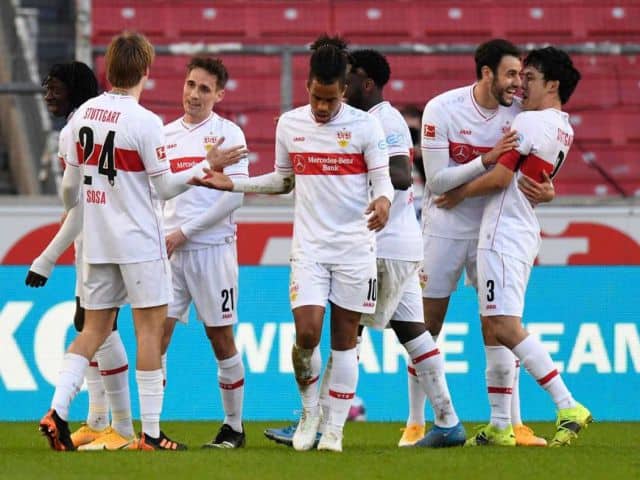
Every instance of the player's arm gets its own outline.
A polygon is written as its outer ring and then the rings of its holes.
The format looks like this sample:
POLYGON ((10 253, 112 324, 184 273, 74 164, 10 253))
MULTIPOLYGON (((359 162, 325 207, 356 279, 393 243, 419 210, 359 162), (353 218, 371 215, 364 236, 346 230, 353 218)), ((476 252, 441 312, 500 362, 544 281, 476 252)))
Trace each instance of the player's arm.
POLYGON ((393 187, 397 190, 406 190, 412 185, 411 168, 411 162, 409 156, 405 155, 394 155, 389 158, 389 173, 393 187))
POLYGON ((61 185, 61 194, 64 207, 66 211, 71 210, 78 202, 81 188, 82 174, 81 170, 77 165, 69 164, 64 173, 61 185))
POLYGON ((394 187, 392 183, 389 171, 389 165, 388 148, 383 129, 377 120, 371 115, 371 121, 370 134, 363 145, 363 152, 368 171, 368 182, 371 186, 373 199, 368 206, 365 212, 369 217, 367 223, 369 229, 377 232, 383 229, 388 220, 390 206, 394 196, 394 187))
POLYGON ((224 191, 250 193, 273 194, 280 194, 289 193, 294 188, 295 180, 293 171, 282 170, 277 167, 275 171, 270 173, 254 177, 240 178, 234 178, 219 172, 215 172, 210 169, 205 169, 206 176, 203 178, 195 177, 190 180, 191 184, 224 191))
POLYGON ((57 233, 40 255, 33 262, 25 280, 25 284, 32 287, 39 287, 44 286, 52 271, 57 260, 72 243, 82 230, 82 203, 78 203, 76 206, 70 209, 57 233))

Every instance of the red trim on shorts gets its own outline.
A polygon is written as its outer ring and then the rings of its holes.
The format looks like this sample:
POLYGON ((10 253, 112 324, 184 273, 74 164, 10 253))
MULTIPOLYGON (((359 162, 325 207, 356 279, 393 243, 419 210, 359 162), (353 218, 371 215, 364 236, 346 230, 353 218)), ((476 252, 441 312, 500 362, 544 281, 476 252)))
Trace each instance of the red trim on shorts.
POLYGON ((408 373, 413 376, 416 376, 417 378, 417 373, 415 369, 412 367, 411 366, 407 366, 408 373))
POLYGON ((128 370, 128 364, 126 364, 122 366, 114 369, 108 370, 101 370, 100 372, 101 376, 109 376, 124 372, 128 370))
POLYGON ((332 397, 339 399, 346 400, 350 400, 354 398, 355 394, 355 392, 348 393, 344 392, 338 392, 333 390, 329 390, 329 395, 332 397))
POLYGON ((440 352, 438 348, 434 349, 421 355, 411 360, 414 365, 428 358, 438 355, 440 352))
POLYGON ((232 383, 224 383, 220 382, 219 385, 220 388, 226 390, 233 390, 238 388, 244 385, 244 377, 236 382, 232 383))
POLYGON ((537 380, 538 383, 542 386, 543 386, 559 374, 557 369, 555 369, 549 373, 545 376, 537 380))
POLYGON ((488 386, 488 393, 491 394, 500 394, 511 395, 512 393, 512 388, 508 387, 496 387, 488 386))
POLYGON ((313 384, 319 380, 319 375, 317 376, 307 380, 304 379, 300 379, 296 378, 297 383, 300 385, 304 386, 308 386, 313 384))
POLYGON ((89 362, 89 367, 98 367, 98 363, 96 362, 89 362))

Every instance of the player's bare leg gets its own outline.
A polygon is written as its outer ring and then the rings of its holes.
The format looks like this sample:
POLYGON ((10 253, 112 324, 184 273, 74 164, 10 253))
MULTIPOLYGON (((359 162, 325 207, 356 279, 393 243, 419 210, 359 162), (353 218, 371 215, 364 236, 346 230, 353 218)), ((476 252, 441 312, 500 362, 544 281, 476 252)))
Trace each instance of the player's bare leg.
POLYGON ((162 364, 161 359, 162 341, 167 313, 167 304, 148 308, 132 308, 136 335, 137 351, 137 361, 136 378, 138 384, 142 430, 138 448, 145 450, 155 450, 159 449, 174 450, 183 450, 187 447, 167 438, 160 429, 160 418, 164 394, 162 364))
POLYGON ((242 415, 244 392, 244 368, 241 357, 236 348, 232 325, 217 327, 205 326, 206 334, 210 341, 218 363, 218 378, 225 416, 222 427, 215 438, 203 446, 209 448, 240 448, 244 446, 246 441, 242 421, 242 415))
POLYGON ((303 408, 301 418, 293 438, 293 445, 296 450, 308 450, 313 447, 321 418, 319 402, 319 378, 321 367, 321 358, 319 346, 325 308, 317 305, 305 305, 293 309, 293 313, 296 331, 296 341, 292 349, 292 359, 295 377, 301 397, 303 408))

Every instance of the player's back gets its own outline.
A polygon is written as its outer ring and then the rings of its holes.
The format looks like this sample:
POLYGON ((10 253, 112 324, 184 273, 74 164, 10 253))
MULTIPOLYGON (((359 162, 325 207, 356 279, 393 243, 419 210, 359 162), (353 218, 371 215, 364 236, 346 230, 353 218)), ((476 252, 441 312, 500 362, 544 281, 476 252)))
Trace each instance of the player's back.
MULTIPOLYGON (((376 235, 377 249, 377 257, 409 261, 419 261, 423 258, 422 238, 419 224, 417 220, 415 211, 413 186, 411 184, 407 190, 395 190, 393 201, 390 208, 388 221, 384 228, 376 235)), ((396 156, 408 156, 411 162, 413 154, 413 144, 408 126, 401 113, 388 102, 384 101, 372 107, 369 111, 380 123, 383 129, 387 144, 389 158, 396 156)))
MULTIPOLYGON (((470 85, 445 92, 435 97, 427 103, 423 116, 422 148, 424 152, 423 161, 428 162, 428 152, 438 153, 446 150, 449 155, 448 168, 454 168, 467 163, 492 149, 504 134, 511 129, 512 120, 521 110, 520 104, 517 100, 509 107, 500 106, 492 110, 485 109, 476 102, 473 93, 475 85, 470 85)), ((453 210, 438 209, 435 203, 435 194, 426 186, 422 213, 424 234, 459 239, 477 239, 485 201, 484 197, 466 199, 453 210)))
POLYGON ((553 178, 565 160, 573 139, 573 130, 569 122, 569 114, 552 108, 546 110, 521 112, 514 120, 513 127, 518 133, 518 148, 507 158, 501 157, 501 163, 516 172, 509 186, 502 192, 490 196, 483 217, 479 243, 479 247, 493 250, 516 257, 532 265, 540 245, 540 227, 532 205, 518 187, 518 178, 524 174, 537 182, 544 182, 543 171, 553 178))
POLYGON ((373 116, 368 113, 343 104, 337 114, 328 123, 316 123, 309 105, 292 110, 282 115, 278 122, 276 137, 276 167, 283 171, 293 171, 296 177, 293 253, 308 256, 319 262, 332 263, 356 263, 361 261, 361 251, 374 252, 375 239, 373 233, 367 229, 365 211, 368 205, 368 171, 388 166, 387 150, 381 126, 373 116))
MULTIPOLYGON (((226 138, 221 148, 227 148, 238 145, 247 145, 242 129, 234 123, 212 112, 207 119, 196 125, 186 125, 182 117, 168 124, 164 128, 166 139, 166 153, 172 172, 178 172, 189 168, 202 161, 211 145, 221 137, 226 138)), ((224 192, 212 189, 200 188, 192 188, 164 203, 164 220, 166 231, 171 232, 208 209, 218 201, 224 192)), ((228 238, 235 236, 236 226, 232 214, 204 231, 194 234, 180 249, 187 250, 196 248, 200 245, 224 243, 228 238)), ((224 169, 224 173, 233 178, 248 177, 248 159, 242 159, 241 161, 224 169)))
POLYGON ((154 260, 166 257, 158 205, 147 176, 165 173, 169 168, 164 149, 164 140, 161 121, 156 115, 140 106, 134 97, 109 93, 105 93, 81 105, 72 120, 72 130, 73 140, 76 144, 76 155, 68 164, 83 165, 84 181, 81 201, 84 205, 84 260, 90 263, 132 263, 154 260))

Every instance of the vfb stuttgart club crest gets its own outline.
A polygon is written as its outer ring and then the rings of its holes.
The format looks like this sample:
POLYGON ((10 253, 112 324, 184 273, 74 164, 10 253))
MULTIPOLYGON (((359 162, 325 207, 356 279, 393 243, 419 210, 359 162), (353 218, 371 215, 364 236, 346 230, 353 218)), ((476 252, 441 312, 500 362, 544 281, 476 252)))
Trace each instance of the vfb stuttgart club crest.
POLYGON ((217 137, 215 136, 205 136, 204 139, 204 147, 207 152, 212 148, 213 144, 217 141, 217 137))
POLYGON ((342 129, 336 133, 338 145, 342 148, 346 148, 349 144, 351 139, 351 132, 345 129, 342 129))

